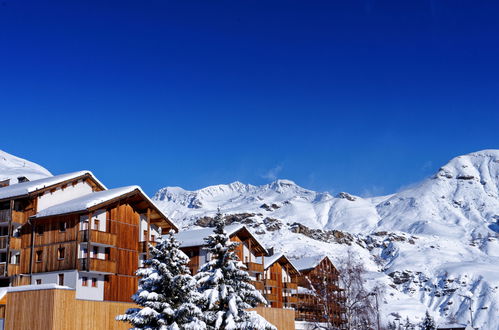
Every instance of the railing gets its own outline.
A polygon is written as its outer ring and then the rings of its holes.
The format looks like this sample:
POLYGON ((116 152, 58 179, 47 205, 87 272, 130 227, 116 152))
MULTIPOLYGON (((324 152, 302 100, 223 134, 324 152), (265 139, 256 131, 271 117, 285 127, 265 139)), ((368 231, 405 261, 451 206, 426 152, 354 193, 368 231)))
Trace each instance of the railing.
POLYGON ((256 289, 260 291, 263 291, 264 287, 263 282, 259 281, 251 281, 250 284, 252 284, 255 288, 256 289))
POLYGON ((4 210, 0 210, 0 223, 2 223, 9 222, 11 219, 11 210, 9 209, 2 209, 4 210))
POLYGON ((247 267, 247 271, 252 272, 263 273, 264 271, 264 269, 263 264, 261 264, 250 262, 245 263, 245 264, 247 267))
POLYGON ((265 286, 272 287, 277 287, 277 282, 276 280, 266 279, 265 282, 265 286))
POLYGON ((105 260, 94 258, 86 259, 88 258, 80 258, 78 261, 78 271, 99 272, 112 273, 116 273, 116 262, 109 260, 105 260))
POLYGON ((298 302, 298 298, 295 296, 284 296, 284 301, 287 303, 296 303, 298 302))
POLYGON ((79 235, 79 240, 82 242, 90 241, 90 242, 102 245, 113 246, 115 247, 117 238, 116 234, 89 229, 85 229, 87 230, 80 230, 79 235))
POLYGON ((265 297, 268 302, 275 301, 279 301, 279 296, 276 294, 266 294, 265 297))
POLYGON ((24 212, 13 210, 12 213, 12 222, 18 223, 20 224, 24 224, 26 221, 26 215, 24 212))
POLYGON ((289 282, 284 282, 283 284, 284 288, 289 289, 291 289, 296 290, 298 286, 297 283, 289 282))
POLYGON ((8 275, 10 276, 18 274, 20 274, 20 265, 18 264, 9 264, 8 271, 8 275))

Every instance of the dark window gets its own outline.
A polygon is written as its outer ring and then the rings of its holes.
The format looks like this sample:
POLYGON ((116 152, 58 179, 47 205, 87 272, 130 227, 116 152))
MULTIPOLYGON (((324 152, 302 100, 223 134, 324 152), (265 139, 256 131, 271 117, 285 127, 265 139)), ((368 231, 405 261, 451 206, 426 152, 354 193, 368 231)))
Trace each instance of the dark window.
POLYGON ((94 246, 93 249, 93 258, 97 258, 98 256, 98 254, 99 250, 97 246, 94 246))
POLYGON ((92 287, 97 287, 97 278, 92 278, 92 287))
POLYGON ((67 228, 67 224, 64 220, 64 222, 60 222, 59 225, 59 231, 61 232, 65 232, 67 228))
POLYGON ((62 285, 60 286, 64 285, 64 274, 58 274, 58 285, 62 285))
POLYGON ((36 279, 36 283, 37 285, 41 285, 42 284, 42 280, 40 279, 36 279))
POLYGON ((42 252, 43 252, 42 250, 38 250, 37 252, 36 250, 36 262, 42 262, 42 252))
POLYGON ((39 225, 36 227, 36 231, 38 235, 43 235, 44 231, 43 225, 39 225))
POLYGON ((86 258, 88 255, 88 251, 86 247, 85 249, 84 247, 83 251, 82 255, 83 253, 83 258, 86 258))
POLYGON ((88 277, 82 277, 82 286, 88 286, 88 277))
POLYGON ((65 249, 66 248, 62 247, 58 249, 58 259, 60 260, 65 258, 65 249))
POLYGON ((147 241, 148 239, 148 231, 147 230, 143 230, 143 233, 144 241, 147 241))

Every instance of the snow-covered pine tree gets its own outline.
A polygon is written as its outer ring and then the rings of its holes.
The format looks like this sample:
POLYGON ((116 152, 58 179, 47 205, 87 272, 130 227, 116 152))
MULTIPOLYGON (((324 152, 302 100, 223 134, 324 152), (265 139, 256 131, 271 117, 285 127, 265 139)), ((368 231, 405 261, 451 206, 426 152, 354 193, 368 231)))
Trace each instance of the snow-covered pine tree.
POLYGON ((429 313, 430 312, 426 311, 425 317, 423 321, 420 326, 420 329, 423 330, 434 330, 436 329, 436 325, 433 319, 429 313))
POLYGON ((237 329, 258 330, 262 329, 275 330, 276 328, 262 317, 254 312, 245 311, 246 309, 255 307, 259 304, 266 304, 266 301, 250 282, 250 278, 243 263, 239 259, 235 252, 238 243, 231 242, 224 228, 224 222, 219 211, 215 219, 216 227, 213 234, 204 239, 207 245, 206 249, 211 258, 207 263, 203 265, 195 277, 198 282, 199 290, 203 297, 201 307, 204 313, 204 319, 209 329, 232 330, 237 329))
POLYGON ((166 330, 206 330, 206 325, 203 320, 203 313, 196 304, 201 297, 197 290, 196 280, 190 275, 190 271, 187 266, 189 259, 179 248, 179 243, 176 239, 173 231, 170 232, 167 238, 160 238, 156 247, 149 245, 150 258, 144 261, 146 268, 140 268, 136 273, 140 277, 138 290, 132 297, 133 301, 144 308, 136 308, 128 309, 126 314, 117 316, 117 320, 131 323, 135 329, 166 330))
POLYGON ((408 317, 406 317, 406 322, 405 320, 404 328, 402 329, 407 330, 415 330, 415 328, 414 324, 411 323, 408 317))

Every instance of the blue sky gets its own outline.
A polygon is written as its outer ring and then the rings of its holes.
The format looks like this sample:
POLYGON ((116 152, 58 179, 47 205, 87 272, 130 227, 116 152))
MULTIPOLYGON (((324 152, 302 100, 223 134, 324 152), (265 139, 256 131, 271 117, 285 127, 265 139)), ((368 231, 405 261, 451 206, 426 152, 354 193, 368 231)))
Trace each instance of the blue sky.
POLYGON ((89 168, 110 187, 138 183, 151 194, 161 187, 177 185, 189 189, 237 181, 263 185, 276 177, 290 179, 307 188, 364 195, 390 193, 428 176, 453 157, 465 153, 499 146, 499 2, 490 1, 189 1, 23 1, 3 0, 0 4, 0 111, 3 123, 0 133, 1 149, 36 162, 57 173, 89 168))

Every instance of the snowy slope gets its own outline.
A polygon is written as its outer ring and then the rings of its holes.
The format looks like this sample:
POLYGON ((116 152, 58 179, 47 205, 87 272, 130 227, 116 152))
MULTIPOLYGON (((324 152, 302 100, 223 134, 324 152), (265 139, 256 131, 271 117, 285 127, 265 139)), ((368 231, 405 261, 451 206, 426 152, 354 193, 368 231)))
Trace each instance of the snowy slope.
POLYGON ((0 150, 0 181, 10 179, 10 184, 14 184, 18 182, 17 178, 20 176, 25 176, 30 180, 34 180, 43 178, 48 177, 52 175, 48 170, 39 165, 21 158, 12 155, 4 151, 0 150))
POLYGON ((251 224, 267 245, 296 257, 326 254, 337 260, 349 249, 356 250, 371 273, 371 277, 386 287, 383 308, 386 321, 390 319, 389 313, 396 312, 416 320, 428 308, 441 323, 453 318, 464 323, 468 322, 470 300, 461 296, 472 294, 472 308, 475 325, 485 329, 499 329, 499 150, 485 150, 454 158, 433 176, 418 184, 392 195, 365 199, 345 193, 334 196, 305 189, 288 180, 279 180, 263 186, 254 186, 236 182, 231 184, 211 186, 195 191, 187 191, 177 187, 160 189, 153 198, 166 213, 182 227, 194 227, 198 220, 214 214, 219 206, 225 214, 237 214, 240 220, 251 224), (331 239, 334 234, 333 229, 348 233, 357 244, 346 245, 344 241, 331 239), (295 232, 296 223, 309 227, 307 234, 295 232))

